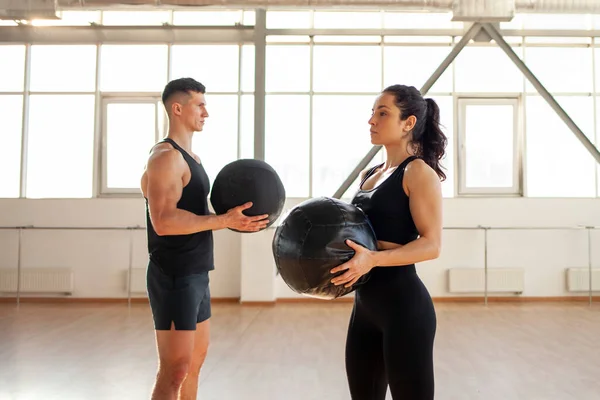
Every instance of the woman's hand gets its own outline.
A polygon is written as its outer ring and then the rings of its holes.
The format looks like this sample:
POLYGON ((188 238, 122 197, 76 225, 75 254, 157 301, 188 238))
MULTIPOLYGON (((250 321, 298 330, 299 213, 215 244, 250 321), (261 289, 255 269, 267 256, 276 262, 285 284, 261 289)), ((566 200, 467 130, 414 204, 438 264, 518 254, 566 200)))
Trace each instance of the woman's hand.
POLYGON ((345 287, 351 287, 362 276, 369 272, 372 268, 376 266, 375 252, 355 243, 350 240, 346 240, 346 244, 354 250, 355 250, 355 254, 350 260, 343 264, 334 268, 330 271, 333 275, 338 272, 346 270, 345 273, 332 279, 331 282, 336 285, 346 284, 345 287))

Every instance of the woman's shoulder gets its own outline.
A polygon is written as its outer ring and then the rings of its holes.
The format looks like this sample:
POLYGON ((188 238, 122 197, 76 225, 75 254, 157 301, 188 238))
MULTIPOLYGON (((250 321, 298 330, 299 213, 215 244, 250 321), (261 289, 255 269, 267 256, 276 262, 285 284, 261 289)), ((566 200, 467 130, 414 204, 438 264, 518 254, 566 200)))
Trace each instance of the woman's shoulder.
POLYGON ((408 192, 413 188, 417 186, 428 185, 440 185, 441 183, 439 177, 433 168, 420 158, 417 158, 407 163, 404 174, 404 185, 408 192))

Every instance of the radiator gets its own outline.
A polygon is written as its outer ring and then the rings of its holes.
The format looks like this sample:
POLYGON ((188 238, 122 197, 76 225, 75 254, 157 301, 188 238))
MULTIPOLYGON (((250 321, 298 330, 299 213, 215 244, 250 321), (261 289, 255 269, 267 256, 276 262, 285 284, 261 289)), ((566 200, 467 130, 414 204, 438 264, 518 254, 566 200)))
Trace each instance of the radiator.
MULTIPOLYGON (((147 293, 146 276, 146 268, 132 268, 131 273, 131 293, 147 293)), ((125 291, 128 287, 129 277, 129 270, 125 270, 125 291)))
MULTIPOLYGON (((567 268, 566 272, 567 276, 567 290, 570 292, 589 292, 589 268, 567 268)), ((600 291, 600 268, 592 268, 592 291, 600 291)))
MULTIPOLYGON (((483 293, 485 290, 485 272, 483 268, 452 268, 448 270, 449 293, 483 293)), ((520 268, 488 268, 488 278, 487 291, 499 293, 522 293, 524 289, 524 269, 520 268)))
MULTIPOLYGON (((74 286, 72 269, 67 268, 21 268, 20 293, 63 293, 72 294, 74 286)), ((0 292, 16 293, 18 285, 18 270, 15 268, 4 268, 0 270, 0 292)))

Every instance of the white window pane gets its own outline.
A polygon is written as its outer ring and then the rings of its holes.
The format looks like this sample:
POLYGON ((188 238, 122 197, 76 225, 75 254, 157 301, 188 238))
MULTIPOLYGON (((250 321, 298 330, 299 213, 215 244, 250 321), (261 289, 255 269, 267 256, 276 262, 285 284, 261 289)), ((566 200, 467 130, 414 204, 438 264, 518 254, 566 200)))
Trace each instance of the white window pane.
POLYGON ((19 197, 20 187, 21 137, 22 139, 22 119, 23 97, 19 95, 6 95, 0 97, 0 110, 2 110, 2 118, 0 122, 0 129, 2 140, 2 146, 0 146, 0 178, 0 198, 14 198, 19 197))
POLYGON ((381 92, 382 79, 381 50, 380 46, 314 46, 314 71, 313 90, 319 92, 381 92))
POLYGON ((361 96, 346 96, 318 95, 313 98, 313 196, 332 196, 350 173, 371 148, 369 119, 376 97, 371 95, 361 96), (331 118, 337 115, 343 115, 345 118, 331 118))
MULTIPOLYGON (((525 44, 563 44, 561 45, 568 44, 575 45, 588 44, 592 44, 592 37, 575 37, 577 36, 570 37, 566 37, 550 36, 546 37, 540 36, 530 36, 525 38, 525 44)), ((580 46, 574 46, 577 47, 582 47, 580 46)), ((569 47, 568 45, 564 47, 569 47)))
POLYGON ((384 28, 389 29, 462 29, 463 25, 463 22, 455 22, 451 21, 452 17, 452 12, 442 13, 428 13, 416 12, 412 13, 408 12, 384 12, 384 28))
POLYGON ((30 23, 35 26, 85 26, 94 23, 99 24, 101 17, 101 11, 61 11, 59 13, 60 19, 54 20, 34 20, 30 23))
POLYGON ((380 12, 342 12, 316 11, 314 14, 314 28, 321 29, 378 29, 382 27, 382 17, 380 12))
POLYGON ((523 14, 523 29, 542 30, 546 29, 559 30, 565 29, 568 30, 583 30, 592 28, 592 18, 587 14, 554 14, 532 13, 532 14, 523 14))
POLYGON ((175 79, 185 77, 192 77, 205 85, 208 92, 238 92, 239 70, 239 46, 235 45, 174 45, 171 52, 172 56, 172 64, 171 79, 175 79))
POLYGON ((149 152, 156 139, 156 103, 109 103, 106 107, 106 182, 107 188, 139 188, 140 181, 149 152))
POLYGON ((311 14, 307 11, 267 11, 266 18, 266 23, 267 29, 300 29, 304 28, 307 29, 311 27, 311 14))
POLYGON ((170 11, 104 11, 102 21, 103 25, 129 26, 142 25, 146 26, 153 25, 162 25, 170 22, 170 11))
POLYGON ((240 158, 254 158, 254 111, 254 95, 241 95, 241 108, 240 117, 241 121, 240 128, 241 128, 240 135, 240 145, 239 143, 240 158))
POLYGON ((92 196, 94 125, 95 95, 31 95, 30 102, 27 165, 27 179, 26 196, 30 198, 86 198, 92 196))
POLYGON ((268 44, 275 43, 279 44, 286 43, 306 43, 306 44, 310 43, 310 36, 306 35, 268 35, 266 38, 266 43, 268 44))
POLYGON ((233 26, 242 23, 243 14, 241 10, 237 11, 173 11, 173 21, 174 25, 189 25, 212 26, 233 26))
POLYGON ((465 154, 465 187, 470 188, 509 188, 513 186, 514 160, 514 128, 515 108, 511 105, 470 104, 466 106, 464 121, 460 122, 464 124, 465 134, 463 146, 465 154))
POLYGON ((265 160, 277 171, 285 187, 287 197, 308 197, 309 193, 309 136, 310 106, 308 95, 266 95, 265 130, 265 160))
POLYGON ((25 53, 25 46, 21 45, 0 45, 0 72, 0 91, 24 91, 25 53))
MULTIPOLYGON (((597 139, 595 144, 598 149, 600 149, 600 118, 597 117, 600 116, 600 103, 597 99, 596 104, 596 119, 597 123, 596 130, 596 139, 597 139)), ((597 175, 597 181, 598 179, 597 186, 598 190, 597 194, 600 198, 600 165, 596 161, 597 175)))
MULTIPOLYGON (((588 48, 568 48, 528 47, 526 50, 526 62, 529 68, 546 89, 551 92, 589 92, 593 91, 592 75, 593 71, 592 66, 592 50, 588 48)), ((536 90, 527 79, 527 92, 536 92, 536 90)))
POLYGON ((241 82, 241 90, 245 92, 253 92, 255 84, 255 52, 254 45, 242 45, 241 82))
POLYGON ((354 35, 314 35, 313 38, 314 43, 335 43, 333 44, 342 43, 354 43, 352 44, 361 43, 372 43, 381 44, 381 36, 369 36, 365 35, 361 36, 354 35))
MULTIPOLYGON (((596 92, 600 92, 600 48, 596 48, 594 49, 595 53, 595 76, 596 88, 596 92)), ((600 40, 596 43, 600 44, 600 40)), ((600 20, 600 15, 599 18, 600 20)))
POLYGON ((441 164, 446 175, 446 180, 442 182, 442 193, 443 197, 453 197, 455 193, 455 180, 454 176, 455 172, 454 151, 454 147, 455 143, 454 138, 454 100, 452 96, 427 96, 426 94, 425 98, 432 97, 436 102, 440 110, 440 127, 447 139, 446 155, 441 159, 441 164))
MULTIPOLYGON (((498 47, 468 47, 467 45, 455 59, 455 77, 456 91, 461 92, 523 92, 523 75, 503 50, 498 47)), ((522 59, 522 49, 513 47, 513 51, 522 59)))
POLYGON ((256 23, 256 14, 254 10, 247 10, 243 11, 243 25, 250 26, 254 26, 256 23))
POLYGON ((31 49, 31 90, 43 92, 95 92, 96 80, 96 46, 92 45, 33 45, 31 49))
MULTIPOLYGON (((595 195, 595 177, 594 170, 596 163, 594 159, 572 132, 541 96, 527 96, 526 105, 526 149, 527 171, 527 197, 591 197, 595 195)), ((589 97, 556 97, 558 102, 590 140, 593 140, 593 99, 589 97)))
MULTIPOLYGON (((420 90, 425 83, 439 66, 449 53, 451 49, 451 46, 439 47, 386 46, 384 49, 384 87, 396 84, 403 84, 415 87, 420 90), (407 62, 407 60, 419 60, 419 62, 407 62)), ((451 64, 434 84, 429 92, 452 92, 452 70, 453 66, 451 64)))
POLYGON ((207 109, 209 116, 202 132, 195 132, 192 147, 193 152, 199 156, 211 182, 212 183, 220 170, 227 164, 237 159, 238 149, 238 95, 213 95, 207 94, 206 99, 207 109))
POLYGON ((266 53, 266 92, 298 92, 302 91, 307 92, 310 90, 310 50, 309 46, 290 46, 277 45, 273 46, 267 46, 266 53))
POLYGON ((102 45, 101 50, 101 81, 100 90, 108 92, 162 92, 167 82, 167 45, 102 45))

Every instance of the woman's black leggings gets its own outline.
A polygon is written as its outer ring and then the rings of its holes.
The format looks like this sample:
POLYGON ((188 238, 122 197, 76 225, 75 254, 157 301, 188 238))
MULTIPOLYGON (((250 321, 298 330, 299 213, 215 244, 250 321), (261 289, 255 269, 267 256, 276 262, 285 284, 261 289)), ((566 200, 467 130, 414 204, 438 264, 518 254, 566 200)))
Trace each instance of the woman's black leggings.
POLYGON ((346 346, 346 370, 352 400, 384 400, 389 385, 393 400, 432 400, 434 396, 433 346, 436 329, 436 315, 430 295, 417 274, 413 265, 401 267, 380 267, 372 269, 369 281, 356 290, 354 305, 349 325, 346 346))

